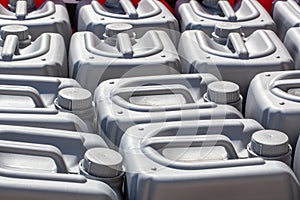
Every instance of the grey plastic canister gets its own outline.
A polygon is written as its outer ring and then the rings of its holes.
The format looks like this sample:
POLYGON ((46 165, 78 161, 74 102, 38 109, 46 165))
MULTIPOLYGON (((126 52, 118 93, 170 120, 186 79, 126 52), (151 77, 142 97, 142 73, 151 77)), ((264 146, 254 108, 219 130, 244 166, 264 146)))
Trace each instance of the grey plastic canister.
POLYGON ((114 200, 120 200, 115 191, 107 184, 99 180, 94 180, 80 175, 79 165, 86 152, 91 150, 100 148, 107 149, 107 145, 98 135, 86 133, 49 129, 28 127, 16 126, 6 126, 0 125, 0 155, 1 159, 0 176, 0 185, 1 197, 8 200, 31 199, 40 199, 43 195, 43 199, 50 200, 60 199, 69 200, 79 198, 83 198, 89 200, 103 199, 114 200))
POLYGON ((203 199, 217 200, 221 199, 228 200, 249 200, 253 199, 278 200, 284 199, 289 200, 295 200, 299 199, 299 183, 293 171, 285 164, 279 161, 269 160, 265 160, 261 158, 249 158, 247 150, 247 146, 255 132, 263 130, 262 126, 256 121, 248 119, 227 119, 225 120, 212 120, 186 121, 182 123, 172 122, 139 124, 128 129, 122 138, 119 150, 124 157, 124 163, 126 170, 126 193, 128 199, 137 200, 171 199, 176 200, 186 199, 193 200, 198 200, 200 195, 203 199), (232 188, 236 188, 236 192, 232 192, 232 188))
POLYGON ((181 61, 183 73, 212 73, 221 80, 234 82, 240 86, 240 90, 243 97, 246 97, 248 88, 251 81, 257 74, 267 71, 276 71, 291 70, 295 68, 293 60, 289 53, 283 44, 273 31, 267 30, 257 30, 247 37, 244 37, 243 32, 235 26, 229 26, 225 24, 215 26, 215 31, 212 37, 211 37, 201 30, 190 30, 182 33, 179 43, 178 51, 181 61))
POLYGON ((299 182, 300 180, 300 141, 299 143, 300 139, 298 138, 297 146, 296 147, 294 157, 293 165, 293 169, 298 179, 299 182))
POLYGON ((180 63, 177 51, 169 36, 164 31, 148 31, 139 39, 137 39, 134 30, 130 24, 115 23, 107 25, 106 28, 105 39, 101 39, 95 34, 91 32, 78 32, 73 35, 71 41, 69 55, 69 72, 70 76, 78 81, 82 86, 93 93, 97 86, 103 81, 114 78, 144 76, 157 75, 178 74, 180 70, 180 63))
POLYGON ((176 121, 180 124, 188 120, 207 119, 229 119, 242 118, 242 114, 235 108, 229 105, 225 105, 212 102, 205 102, 204 95, 207 91, 207 85, 218 80, 212 74, 182 74, 180 75, 168 75, 154 76, 136 77, 117 79, 113 79, 102 82, 96 90, 94 96, 98 121, 97 125, 98 133, 103 136, 111 147, 117 149, 119 145, 122 136, 127 129, 134 125, 144 123, 159 122, 176 121))
POLYGON ((1 27, 0 32, 0 73, 5 74, 34 75, 43 76, 68 77, 67 55, 66 48, 64 44, 64 40, 62 36, 56 33, 44 33, 37 37, 35 41, 32 41, 32 37, 29 33, 28 27, 21 25, 9 25, 1 27))
POLYGON ((95 122, 94 106, 92 102, 92 96, 90 92, 82 89, 78 82, 72 79, 52 77, 26 76, 15 75, 0 75, 0 111, 0 124, 29 126, 76 131, 89 132, 94 133, 94 120, 95 122))
POLYGON ((274 2, 272 16, 277 26, 277 33, 280 39, 284 40, 286 34, 289 29, 293 27, 298 27, 300 23, 299 17, 300 15, 300 7, 297 2, 298 1, 292 0, 286 0, 284 1, 276 1, 274 2))
POLYGON ((281 131, 288 135, 289 141, 293 149, 295 149, 299 134, 299 112, 300 114, 299 105, 300 100, 299 97, 299 86, 300 74, 297 70, 295 71, 289 71, 269 72, 258 74, 252 81, 250 85, 246 102, 245 116, 256 120, 262 124, 266 129, 273 129, 281 131))
POLYGON ((160 1, 156 0, 140 0, 136 8, 130 0, 112 0, 106 1, 106 5, 101 5, 98 1, 92 0, 83 2, 77 9, 78 20, 77 24, 78 28, 78 31, 90 31, 97 35, 101 39, 103 39, 106 27, 108 24, 117 23, 126 23, 132 25, 138 39, 142 37, 147 32, 151 30, 158 30, 166 32, 170 38, 174 45, 177 45, 179 37, 179 27, 178 23, 176 19, 173 15, 160 1))
POLYGON ((39 8, 35 8, 34 1, 30 0, 11 0, 8 6, 9 10, 2 5, 0 5, 0 27, 7 25, 23 25, 28 27, 32 40, 36 40, 41 34, 46 33, 57 33, 61 35, 64 39, 65 45, 68 51, 69 42, 72 32, 70 22, 67 10, 62 0, 46 0, 39 8))
POLYGON ((180 22, 182 31, 189 30, 201 30, 207 34, 207 35, 212 36, 212 34, 216 25, 224 24, 231 25, 237 25, 241 27, 243 33, 247 36, 251 35, 255 31, 259 29, 276 31, 276 26, 270 15, 268 13, 258 1, 254 0, 247 0, 239 1, 233 6, 230 5, 229 1, 225 0, 215 1, 208 1, 186 0, 180 0, 176 2, 175 11, 180 22))
POLYGON ((298 45, 300 41, 299 37, 300 35, 300 28, 298 27, 292 27, 287 31, 285 36, 284 39, 284 44, 287 49, 289 52, 294 61, 295 65, 295 69, 298 70, 300 69, 300 54, 299 45, 298 45))

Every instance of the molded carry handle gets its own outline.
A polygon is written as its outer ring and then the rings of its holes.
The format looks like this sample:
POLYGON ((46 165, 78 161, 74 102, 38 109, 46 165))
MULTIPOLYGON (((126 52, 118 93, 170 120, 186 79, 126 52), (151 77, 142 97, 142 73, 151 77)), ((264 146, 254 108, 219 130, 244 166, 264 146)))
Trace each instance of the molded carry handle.
POLYGON ((57 172, 60 173, 68 173, 68 170, 63 158, 63 156, 61 152, 57 147, 49 145, 45 145, 30 143, 17 142, 7 141, 2 140, 1 142, 0 140, 0 152, 5 153, 10 153, 27 155, 38 156, 48 157, 52 159, 55 163, 57 167, 57 172))
POLYGON ((191 94, 186 87, 185 87, 181 85, 175 85, 156 85, 150 86, 132 87, 120 88, 116 90, 113 94, 114 96, 116 95, 120 96, 125 99, 128 99, 133 96, 137 96, 156 95, 175 94, 182 94, 185 99, 187 103, 195 103, 195 102, 191 94))
POLYGON ((237 18, 235 12, 232 8, 230 4, 227 0, 220 0, 222 1, 218 1, 218 5, 227 19, 232 22, 237 21, 237 18))
POLYGON ((11 61, 13 57, 13 55, 19 53, 19 49, 18 44, 19 46, 19 41, 18 36, 14 35, 7 35, 2 49, 1 56, 4 61, 11 61))
POLYGON ((15 13, 18 20, 24 20, 27 14, 27 1, 25 0, 21 0, 17 1, 16 5, 16 9, 15 13))
POLYGON ((239 166, 243 166, 260 165, 265 163, 263 159, 261 158, 238 159, 238 156, 230 140, 226 137, 222 135, 203 135, 199 136, 186 136, 168 137, 146 138, 141 144, 141 150, 145 156, 149 157, 150 159, 159 164, 166 167, 184 170, 199 170, 204 169, 223 168, 239 166), (222 146, 227 150, 228 155, 231 159, 224 161, 224 160, 209 162, 179 162, 164 157, 159 150, 163 150, 163 146, 170 147, 186 147, 217 146, 222 146))
POLYGON ((238 33, 231 33, 228 35, 228 39, 232 45, 237 55, 241 58, 247 58, 249 55, 249 53, 245 44, 243 40, 241 35, 238 33))
POLYGON ((27 86, 23 86, 5 85, 0 85, 0 95, 4 95, 21 96, 25 96, 30 97, 38 108, 46 108, 45 104, 43 102, 39 93, 35 88, 27 86))
POLYGON ((120 52, 123 56, 123 57, 128 58, 132 58, 133 54, 133 52, 131 40, 128 34, 126 33, 119 33, 117 36, 117 46, 120 52))
POLYGON ((120 0, 120 2, 119 0, 120 4, 125 12, 129 17, 130 18, 134 19, 138 18, 138 14, 135 8, 130 0, 120 0))
POLYGON ((284 80, 285 79, 281 80, 277 80, 273 82, 269 85, 269 90, 274 94, 277 96, 291 101, 300 102, 300 97, 298 96, 293 95, 286 92, 289 88, 300 88, 300 79, 288 79, 284 80))
POLYGON ((207 147, 220 146, 224 147, 228 155, 229 160, 230 159, 237 159, 239 158, 236 152, 232 143, 229 138, 223 135, 199 135, 195 136, 187 136, 165 137, 157 137, 147 138, 142 144, 143 147, 150 146, 156 150, 159 150, 164 148, 165 147, 171 148, 192 147, 207 147))

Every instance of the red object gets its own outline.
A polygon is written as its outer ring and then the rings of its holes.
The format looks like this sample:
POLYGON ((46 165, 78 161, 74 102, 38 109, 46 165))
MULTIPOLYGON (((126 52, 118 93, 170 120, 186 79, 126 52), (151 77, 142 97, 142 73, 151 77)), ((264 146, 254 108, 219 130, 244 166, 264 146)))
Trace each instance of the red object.
POLYGON ((34 0, 37 8, 41 6, 41 4, 42 4, 46 1, 44 0, 34 0))
POLYGON ((1 4, 6 8, 8 7, 8 4, 9 0, 0 0, 1 4))
POLYGON ((271 13, 273 0, 258 0, 259 3, 270 13, 271 13))

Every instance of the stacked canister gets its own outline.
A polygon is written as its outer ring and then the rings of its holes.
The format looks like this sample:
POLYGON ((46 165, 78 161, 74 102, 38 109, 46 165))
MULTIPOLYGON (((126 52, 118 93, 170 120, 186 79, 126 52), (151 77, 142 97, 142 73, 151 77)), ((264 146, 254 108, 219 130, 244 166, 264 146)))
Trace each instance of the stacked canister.
POLYGON ((265 1, 249 0, 13 0, 0 1, 0 199, 11 200, 75 200, 79 199, 94 200, 200 200, 300 200, 300 94, 300 3, 295 0, 265 1))

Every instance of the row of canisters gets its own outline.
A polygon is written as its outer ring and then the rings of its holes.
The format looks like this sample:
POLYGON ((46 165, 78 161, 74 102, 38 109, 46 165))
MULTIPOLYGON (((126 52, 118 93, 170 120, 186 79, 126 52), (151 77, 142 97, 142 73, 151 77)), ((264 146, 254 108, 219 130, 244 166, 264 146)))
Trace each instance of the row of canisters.
POLYGON ((300 200, 300 39, 300 6, 296 0, 274 1, 270 10, 271 1, 243 0, 160 0, 83 0, 79 1, 67 0, 11 0, 0 5, 0 189, 1 199, 10 200, 103 200, 200 200, 300 200), (263 6, 269 6, 267 11, 263 6))

